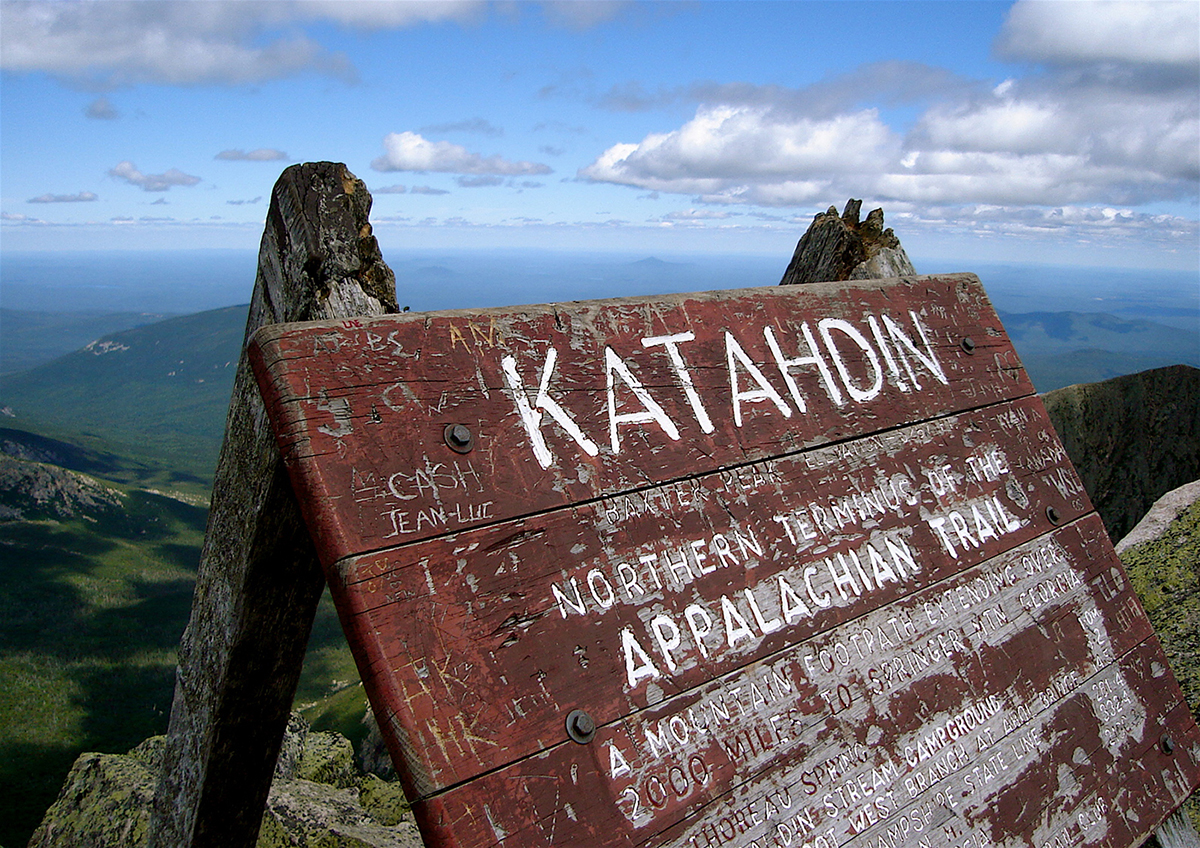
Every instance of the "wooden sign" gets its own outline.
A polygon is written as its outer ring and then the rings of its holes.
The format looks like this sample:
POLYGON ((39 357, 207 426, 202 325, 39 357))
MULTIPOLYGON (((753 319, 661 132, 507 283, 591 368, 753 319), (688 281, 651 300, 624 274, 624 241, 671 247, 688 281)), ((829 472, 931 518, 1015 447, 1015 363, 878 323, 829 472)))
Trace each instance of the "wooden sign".
POLYGON ((429 846, 857 846, 1136 846, 1200 783, 1200 735, 1109 541, 977 278, 967 274, 270 326, 257 333, 249 355, 366 687, 429 846))

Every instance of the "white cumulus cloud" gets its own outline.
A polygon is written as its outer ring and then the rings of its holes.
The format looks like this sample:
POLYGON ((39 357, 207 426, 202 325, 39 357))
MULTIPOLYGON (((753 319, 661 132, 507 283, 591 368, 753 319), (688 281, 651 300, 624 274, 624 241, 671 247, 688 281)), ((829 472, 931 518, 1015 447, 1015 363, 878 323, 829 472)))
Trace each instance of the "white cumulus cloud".
POLYGON ((183 172, 176 168, 172 168, 161 174, 144 174, 131 162, 127 160, 119 163, 108 171, 109 175, 137 186, 148 192, 164 192, 175 186, 189 187, 198 184, 202 179, 183 172))
POLYGON ((649 135, 639 143, 616 144, 601 154, 592 164, 580 170, 579 176, 589 180, 618 183, 652 190, 693 194, 734 201, 773 204, 806 202, 817 198, 830 186, 835 175, 876 173, 885 161, 898 155, 900 140, 871 109, 837 115, 826 119, 813 119, 776 113, 766 106, 702 106, 691 121, 674 131, 649 135))
POLYGON ((729 218, 732 214, 722 210, 689 208, 684 210, 678 210, 670 212, 663 216, 663 220, 682 221, 720 220, 729 218))
POLYGON ((1192 0, 1181 2, 1135 0, 1091 2, 1046 2, 1042 0, 1023 0, 1011 7, 996 46, 1001 55, 1053 64, 1108 62, 1195 67, 1200 61, 1200 4, 1192 0))
MULTIPOLYGON (((1014 6, 998 49, 1023 32, 1058 39, 1053 67, 992 83, 965 81, 918 65, 874 63, 801 89, 734 83, 694 85, 687 92, 702 99, 693 118, 674 129, 612 144, 578 173, 579 178, 658 192, 690 195, 699 202, 787 207, 837 203, 852 195, 892 204, 991 204, 1003 209, 1019 206, 1101 208, 1169 201, 1194 201, 1200 191, 1200 82, 1195 66, 1198 3, 1131 4, 1136 7, 1164 7, 1164 18, 1188 32, 1189 47, 1172 34, 1163 56, 1135 48, 1135 41, 1159 34, 1160 24, 1130 4, 1033 2, 1014 6), (899 102, 919 107, 907 126, 889 125, 881 110, 899 102), (1103 47, 1073 22, 1087 18, 1089 9, 1106 35, 1103 47), (1127 26, 1129 38, 1113 33, 1127 26)), ((1033 38, 1026 57, 1052 55, 1033 38)))
POLYGON ((407 171, 509 176, 547 174, 553 171, 547 165, 524 161, 512 161, 497 155, 485 157, 480 154, 469 152, 465 147, 445 141, 429 141, 419 134, 407 131, 399 133, 389 133, 383 140, 385 153, 371 162, 371 168, 380 171, 407 171))
POLYGON ((388 3, 377 0, 303 0, 292 4, 294 15, 299 18, 332 21, 339 24, 370 30, 401 28, 424 23, 450 20, 469 21, 477 18, 486 8, 485 0, 392 0, 388 3))
POLYGON ((43 220, 38 218, 17 213, 0 212, 0 221, 11 222, 9 223, 28 225, 40 225, 47 223, 43 220))
POLYGON ((0 67, 9 72, 42 72, 92 86, 111 87, 144 83, 182 85, 255 83, 311 71, 350 80, 356 74, 349 57, 326 48, 299 29, 306 24, 323 23, 363 30, 395 29, 448 20, 471 21, 487 9, 483 0, 450 0, 422 2, 367 0, 271 0, 267 3, 236 0, 4 0, 0 5, 0 67))
POLYGON ((353 71, 346 57, 330 53, 306 36, 277 28, 295 18, 304 5, 236 2, 228 0, 139 2, 135 0, 109 0, 105 2, 41 2, 37 0, 8 0, 0 5, 0 64, 9 72, 41 72, 105 87, 143 83, 173 84, 248 83, 283 77, 310 70, 348 77, 353 71))

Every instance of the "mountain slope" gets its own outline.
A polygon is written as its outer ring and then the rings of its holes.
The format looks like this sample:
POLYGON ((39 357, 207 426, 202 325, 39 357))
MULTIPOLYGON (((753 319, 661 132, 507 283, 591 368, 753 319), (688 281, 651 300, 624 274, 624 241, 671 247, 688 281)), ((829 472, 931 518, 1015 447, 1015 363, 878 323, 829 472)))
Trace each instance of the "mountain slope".
MULTIPOLYGON (((57 793, 65 774, 81 751, 123 751, 147 736, 164 732, 172 698, 177 646, 190 611, 195 574, 207 518, 206 508, 45 462, 54 459, 100 473, 104 468, 126 473, 125 459, 11 429, 0 431, 0 682, 0 795, 5 813, 0 819, 0 845, 23 845, 57 793)), ((351 732, 361 717, 363 699, 353 662, 327 592, 315 620, 297 698, 313 707, 314 722, 320 729, 337 722, 351 732)))
POLYGON ((1065 349, 1100 349, 1114 352, 1144 354, 1173 353, 1190 358, 1200 357, 1200 337, 1183 330, 1149 321, 1124 319, 1105 313, 1053 312, 1000 313, 1004 326, 1016 345, 1029 354, 1059 353, 1065 349))
POLYGON ((1162 494, 1200 477, 1200 369, 1179 365, 1119 377, 1099 383, 1067 386, 1042 396, 1050 418, 1111 538, 1120 539, 1130 530, 1162 494))
POLYGON ((64 312, 29 311, 0 308, 0 327, 4 328, 0 341, 0 374, 17 373, 43 364, 77 349, 102 336, 160 321, 171 316, 159 313, 79 311, 64 312))
POLYGON ((138 455, 149 455, 202 484, 210 479, 223 434, 224 420, 240 350, 247 307, 237 306, 185 316, 108 335, 73 353, 23 373, 0 377, 0 402, 14 427, 56 437, 71 433, 83 437, 62 439, 76 443, 90 438, 94 444, 138 455))
POLYGON ((195 568, 206 521, 205 509, 151 493, 127 488, 58 467, 0 456, 0 681, 0 791, 7 815, 0 817, 0 844, 23 844, 79 750, 123 750, 149 734, 163 732, 172 697, 176 647, 190 607, 195 568))

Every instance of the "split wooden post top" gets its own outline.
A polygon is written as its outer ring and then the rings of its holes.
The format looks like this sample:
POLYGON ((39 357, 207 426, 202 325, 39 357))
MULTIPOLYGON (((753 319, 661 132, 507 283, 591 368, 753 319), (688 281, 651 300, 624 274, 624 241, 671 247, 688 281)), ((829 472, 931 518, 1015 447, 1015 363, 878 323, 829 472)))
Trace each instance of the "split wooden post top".
MULTIPOLYGON (((150 848, 235 847, 255 844, 324 580, 272 436, 265 426, 262 400, 244 353, 238 363, 223 446, 214 481, 208 523, 190 619, 180 643, 176 686, 147 839, 150 848)), ((266 323, 396 312, 393 274, 384 263, 369 224, 371 199, 365 185, 339 163, 319 162, 289 166, 273 188, 258 258, 258 267, 247 323, 247 337, 266 323)))
POLYGON ((258 331, 248 353, 370 698, 429 846, 837 846, 1138 845, 1200 783, 1200 735, 1112 547, 977 278, 962 274, 271 326, 258 331))

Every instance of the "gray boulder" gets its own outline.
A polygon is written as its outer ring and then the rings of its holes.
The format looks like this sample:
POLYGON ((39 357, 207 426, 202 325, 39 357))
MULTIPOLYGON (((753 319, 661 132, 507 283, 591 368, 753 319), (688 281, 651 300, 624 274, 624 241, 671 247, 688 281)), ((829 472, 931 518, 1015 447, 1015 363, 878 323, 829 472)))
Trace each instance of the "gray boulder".
MULTIPOLYGON (((319 845, 323 848, 420 848, 422 843, 400 785, 357 770, 352 744, 339 734, 311 731, 302 717, 293 713, 284 741, 257 841, 258 848, 296 848, 319 845)), ((166 737, 153 737, 124 755, 85 753, 76 760, 59 795, 29 843, 29 848, 137 848, 147 844, 148 826, 166 737)))

